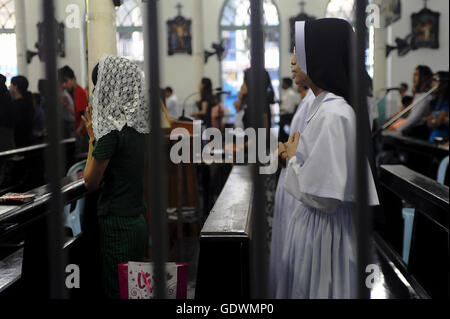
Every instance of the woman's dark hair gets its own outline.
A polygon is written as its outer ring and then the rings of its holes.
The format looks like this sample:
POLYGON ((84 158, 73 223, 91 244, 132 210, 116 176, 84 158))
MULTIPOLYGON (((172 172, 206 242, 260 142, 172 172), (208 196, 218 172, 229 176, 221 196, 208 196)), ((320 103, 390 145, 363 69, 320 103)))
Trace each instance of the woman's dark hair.
POLYGON ((11 84, 17 87, 17 89, 24 99, 28 101, 29 103, 33 103, 32 100, 32 94, 28 90, 29 83, 26 77, 19 75, 20 76, 16 76, 11 79, 11 84))
POLYGON ((92 81, 94 85, 94 87, 97 83, 98 77, 99 63, 97 63, 94 68, 92 72, 92 81))
POLYGON ((435 74, 439 75, 439 81, 440 79, 439 86, 437 91, 437 95, 439 99, 448 101, 449 99, 449 72, 447 71, 440 71, 435 74))
POLYGON ((2 74, 0 74, 0 100, 3 101, 3 97, 6 96, 10 97, 9 96, 9 93, 7 88, 6 85, 6 77, 2 74))
POLYGON ((67 79, 73 79, 75 78, 75 74, 73 70, 73 69, 66 65, 58 70, 59 81, 63 82, 67 79))
POLYGON ((431 82, 433 75, 433 73, 431 69, 427 66, 423 65, 420 65, 415 68, 418 70, 419 74, 419 82, 415 89, 416 93, 420 93, 430 89, 431 87, 431 82))
POLYGON ((203 88, 201 92, 201 99, 204 100, 210 100, 213 95, 212 81, 208 78, 202 78, 201 82, 203 86, 203 88))
POLYGON ((4 75, 0 74, 0 126, 13 127, 13 124, 11 120, 11 108, 10 110, 11 97, 6 86, 6 78, 4 75))
POLYGON ((292 87, 293 85, 293 80, 290 78, 286 78, 288 77, 284 78, 282 79, 284 80, 282 80, 284 84, 285 84, 289 87, 292 87))
POLYGON ((11 79, 11 84, 12 84, 17 87, 18 90, 20 94, 25 95, 27 92, 27 88, 28 90, 29 83, 26 77, 19 75, 20 76, 16 76, 11 79))
MULTIPOLYGON (((272 85, 271 80, 269 73, 265 69, 264 88, 265 86, 266 96, 266 102, 268 105, 276 103, 275 102, 275 93, 272 85)), ((250 79, 251 73, 250 69, 246 69, 244 72, 244 81, 249 91, 251 90, 250 85, 250 79)))

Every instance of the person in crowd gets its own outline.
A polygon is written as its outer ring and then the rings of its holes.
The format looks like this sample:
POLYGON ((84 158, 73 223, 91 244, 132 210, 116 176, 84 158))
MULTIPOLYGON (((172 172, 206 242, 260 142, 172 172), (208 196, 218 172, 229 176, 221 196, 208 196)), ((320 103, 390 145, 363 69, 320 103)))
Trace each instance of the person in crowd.
POLYGON ((200 85, 200 93, 201 97, 197 104, 199 111, 192 114, 193 117, 203 120, 205 127, 208 128, 212 126, 211 116, 211 112, 212 108, 218 104, 218 98, 213 94, 213 90, 212 81, 208 78, 202 78, 200 85))
POLYGON ((36 143, 43 143, 44 141, 44 137, 46 132, 45 127, 45 114, 41 105, 41 95, 38 93, 33 93, 32 95, 33 105, 35 113, 33 120, 33 134, 35 142, 36 143))
MULTIPOLYGON (((283 248, 286 244, 285 240, 285 236, 292 214, 300 203, 284 189, 284 185, 286 170, 286 163, 287 155, 283 146, 280 145, 278 154, 279 158, 279 162, 282 166, 279 176, 275 195, 270 252, 270 297, 275 299, 277 286, 279 279, 280 270, 283 248)), ((300 94, 305 93, 302 97, 301 101, 290 125, 292 132, 300 132, 301 135, 306 126, 306 120, 315 98, 314 92, 304 85, 299 85, 298 88, 302 88, 299 92, 300 94)))
POLYGON ((34 144, 33 127, 33 122, 35 114, 35 111, 33 106, 32 95, 28 90, 28 81, 26 77, 20 75, 11 78, 10 93, 12 101, 11 108, 13 116, 15 145, 20 148, 34 144))
POLYGON ((409 89, 409 85, 405 82, 399 83, 398 89, 390 90, 386 93, 388 103, 386 113, 387 111, 387 117, 391 117, 395 115, 399 112, 403 110, 403 108, 409 105, 412 101, 411 96, 407 94, 409 89))
POLYGON ((150 132, 149 123, 149 105, 145 100, 145 87, 144 80, 137 64, 122 57, 105 55, 93 70, 92 79, 94 84, 93 103, 82 117, 89 136, 89 148, 87 161, 84 171, 85 186, 90 190, 98 189, 103 182, 97 208, 99 226, 104 294, 110 298, 119 298, 118 264, 130 261, 143 261, 149 237, 147 231, 148 216, 144 196, 146 159, 147 139, 150 132))
POLYGON ((242 100, 244 95, 244 90, 246 90, 246 88, 244 88, 245 84, 244 82, 241 87, 238 93, 238 99, 232 104, 235 108, 236 112, 234 119, 234 128, 239 128, 244 129, 243 116, 244 118, 245 113, 245 109, 246 105, 244 104, 242 100))
POLYGON ((284 78, 282 81, 282 91, 280 105, 280 116, 279 131, 278 140, 284 143, 288 140, 289 136, 289 132, 288 127, 291 122, 297 107, 300 103, 300 99, 299 95, 293 88, 293 80, 289 78, 284 78))
MULTIPOLYGON (((267 130, 267 138, 269 138, 271 125, 272 114, 270 106, 275 103, 275 93, 272 85, 271 80, 269 73, 265 70, 264 80, 264 84, 265 102, 261 109, 263 112, 263 121, 264 125, 267 130)), ((249 101, 250 76, 250 69, 246 69, 244 73, 244 77, 243 96, 242 101, 247 105, 246 110, 250 106, 249 101)), ((250 120, 248 116, 247 111, 243 118, 245 128, 250 127, 250 120)))
MULTIPOLYGON (((301 135, 298 131, 291 135, 287 143, 279 145, 279 154, 287 154, 287 164, 284 186, 285 190, 300 202, 292 213, 286 232, 276 293, 276 298, 327 298, 356 298, 356 240, 353 227, 353 212, 355 208, 356 188, 355 166, 356 138, 356 121, 354 107, 351 103, 350 68, 351 38, 355 36, 351 25, 343 19, 328 18, 296 23, 295 27, 296 45, 296 54, 292 61, 292 72, 297 85, 308 85, 316 96, 306 118, 306 127, 301 135)), ((373 206, 379 203, 372 174, 368 175, 368 205, 373 206)), ((369 161, 366 166, 369 172, 369 161)))
POLYGON ((88 149, 88 135, 81 117, 84 113, 88 104, 87 94, 86 90, 81 87, 77 82, 74 71, 68 66, 63 66, 59 71, 59 79, 65 89, 69 92, 73 99, 74 107, 75 130, 76 142, 76 154, 86 153, 88 149))
POLYGON ((6 77, 2 74, 0 74, 0 151, 10 150, 15 148, 14 135, 14 124, 11 106, 11 97, 6 86, 6 77))
POLYGON ((403 82, 400 85, 399 93, 401 98, 403 98, 407 94, 409 87, 407 83, 403 82))
POLYGON ((61 77, 59 80, 60 88, 60 96, 62 103, 62 121, 63 125, 62 130, 63 134, 63 138, 66 139, 76 135, 75 132, 75 107, 73 99, 69 92, 65 89, 63 81, 61 77))
POLYGON ((48 118, 46 102, 47 97, 46 96, 46 89, 47 83, 48 83, 46 79, 39 79, 38 82, 38 92, 40 95, 40 103, 41 107, 44 112, 44 116, 46 119, 48 118))
MULTIPOLYGON (((425 116, 427 116, 430 109, 430 102, 434 98, 430 95, 424 99, 410 111, 407 117, 400 119, 391 126, 391 130, 395 130, 403 133, 407 135, 414 136, 420 139, 424 134, 428 139, 428 131, 425 125, 425 116)), ((412 91, 414 96, 413 103, 414 103, 423 97, 431 88, 431 83, 433 74, 430 68, 420 64, 415 70, 413 77, 413 84, 412 91)))
POLYGON ((372 131, 376 124, 376 120, 377 120, 379 116, 378 105, 373 93, 373 81, 367 73, 368 88, 367 101, 368 110, 370 125, 372 131))
POLYGON ((427 118, 427 123, 428 127, 432 130, 429 139, 430 142, 434 142, 437 137, 448 141, 449 135, 449 124, 448 120, 449 116, 449 71, 440 71, 434 75, 433 80, 433 86, 438 85, 438 89, 434 93, 435 98, 432 103, 432 113, 427 118))
POLYGON ((174 93, 172 88, 168 86, 168 87, 165 88, 165 96, 166 102, 165 100, 167 110, 171 119, 176 120, 180 116, 179 111, 178 99, 176 95, 174 93))

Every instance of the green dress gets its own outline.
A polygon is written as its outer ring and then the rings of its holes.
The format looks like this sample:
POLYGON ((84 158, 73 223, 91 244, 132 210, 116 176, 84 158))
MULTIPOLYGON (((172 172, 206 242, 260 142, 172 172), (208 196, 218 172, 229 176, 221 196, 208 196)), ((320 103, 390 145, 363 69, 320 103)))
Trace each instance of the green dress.
POLYGON ((118 265, 123 262, 134 261, 143 261, 147 239, 147 227, 144 215, 146 208, 144 198, 144 168, 146 161, 145 151, 146 147, 146 135, 139 133, 126 125, 121 131, 113 131, 99 139, 95 145, 92 156, 98 160, 110 160, 104 175, 104 182, 97 206, 100 234, 100 246, 103 275, 103 287, 106 298, 120 298, 120 293, 118 275, 118 265))

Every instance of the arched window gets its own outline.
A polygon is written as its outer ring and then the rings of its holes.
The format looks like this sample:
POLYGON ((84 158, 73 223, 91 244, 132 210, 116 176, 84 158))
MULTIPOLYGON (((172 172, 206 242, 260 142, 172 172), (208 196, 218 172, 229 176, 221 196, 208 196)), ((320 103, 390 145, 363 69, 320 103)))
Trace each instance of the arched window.
MULTIPOLYGON (((250 20, 250 0, 226 0, 224 4, 220 18, 220 23, 219 27, 220 37, 224 41, 227 51, 226 55, 221 64, 221 80, 223 89, 233 93, 225 97, 225 106, 230 108, 233 115, 235 112, 233 105, 243 81, 244 70, 250 67, 250 38, 249 34, 250 20)), ((264 12, 265 54, 265 66, 270 75, 275 92, 278 94, 279 87, 280 49, 280 20, 278 10, 273 0, 264 0, 263 4, 264 12)))
POLYGON ((355 0, 330 0, 327 6, 326 13, 326 17, 342 18, 354 25, 355 9, 355 0))
MULTIPOLYGON (((325 17, 330 17, 341 18, 346 20, 354 26, 355 24, 355 12, 356 6, 355 0, 330 0, 327 6, 326 13, 325 17)), ((374 61, 374 29, 372 25, 368 30, 368 33, 366 47, 366 67, 367 71, 371 77, 373 77, 374 61)))
POLYGON ((14 0, 2 0, 0 3, 0 47, 9 49, 5 50, 0 50, 0 73, 4 75, 8 78, 8 85, 10 80, 13 76, 17 75, 17 64, 16 41, 15 27, 16 27, 15 13, 14 0))
POLYGON ((124 0, 122 5, 116 9, 117 43, 118 55, 126 57, 136 62, 143 67, 144 55, 143 28, 141 10, 141 0, 124 0))

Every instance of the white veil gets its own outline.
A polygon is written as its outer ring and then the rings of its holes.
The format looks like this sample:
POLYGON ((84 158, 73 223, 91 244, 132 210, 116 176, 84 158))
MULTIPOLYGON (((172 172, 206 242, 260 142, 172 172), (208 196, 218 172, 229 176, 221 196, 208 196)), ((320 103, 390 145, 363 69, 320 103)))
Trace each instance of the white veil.
POLYGON ((94 90, 92 108, 92 124, 95 137, 97 140, 114 130, 121 131, 125 125, 134 128, 137 132, 146 134, 150 132, 149 121, 149 105, 145 98, 145 83, 141 71, 135 63, 125 58, 114 56, 106 55, 100 60, 99 65, 97 83, 94 90))

